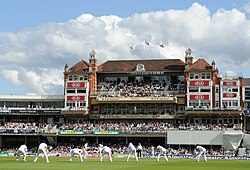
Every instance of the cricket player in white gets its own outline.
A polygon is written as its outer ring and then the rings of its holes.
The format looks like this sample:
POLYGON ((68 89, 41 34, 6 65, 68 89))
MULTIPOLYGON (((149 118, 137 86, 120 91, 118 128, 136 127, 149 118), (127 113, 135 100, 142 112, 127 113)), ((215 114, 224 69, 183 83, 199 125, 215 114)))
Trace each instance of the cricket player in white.
POLYGON ((27 150, 27 146, 25 145, 21 145, 17 151, 16 154, 16 161, 18 161, 19 156, 22 155, 23 155, 23 161, 26 162, 27 150))
POLYGON ((132 153, 134 153, 134 156, 137 162, 138 162, 138 158, 136 153, 136 149, 134 145, 130 142, 128 146, 128 152, 127 161, 126 159, 127 163, 132 153))
POLYGON ((38 150, 35 157, 34 161, 35 163, 38 159, 40 153, 43 153, 47 163, 50 163, 50 161, 49 161, 47 153, 48 153, 48 147, 46 143, 41 143, 38 148, 38 150))
POLYGON ((151 149, 151 158, 154 158, 155 156, 155 148, 152 144, 151 149))
POLYGON ((207 162, 206 151, 206 149, 204 147, 197 145, 195 149, 199 152, 199 153, 197 157, 197 161, 198 163, 201 156, 202 154, 204 157, 204 161, 207 162))
POLYGON ((167 150, 163 147, 159 145, 158 144, 157 148, 159 151, 157 158, 157 162, 159 162, 160 157, 162 154, 167 162, 168 160, 168 159, 166 155, 167 154, 167 150))
POLYGON ((72 160, 72 158, 74 155, 78 155, 78 156, 81 162, 83 162, 83 150, 78 148, 73 148, 75 149, 71 149, 70 152, 70 158, 69 162, 73 161, 72 160))
POLYGON ((102 162, 103 158, 105 155, 106 154, 108 154, 111 164, 112 163, 111 148, 107 146, 104 146, 100 144, 99 146, 100 158, 100 162, 102 162))
POLYGON ((83 150, 84 158, 86 159, 88 154, 87 149, 88 151, 88 143, 87 141, 84 145, 83 150))

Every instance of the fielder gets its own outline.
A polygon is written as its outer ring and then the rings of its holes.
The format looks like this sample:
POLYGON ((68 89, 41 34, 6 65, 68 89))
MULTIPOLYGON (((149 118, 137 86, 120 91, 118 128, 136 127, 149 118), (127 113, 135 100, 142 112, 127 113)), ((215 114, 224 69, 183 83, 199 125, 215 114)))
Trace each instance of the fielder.
POLYGON ((70 158, 69 162, 71 162, 74 155, 78 155, 79 158, 82 163, 83 161, 83 150, 78 148, 73 148, 75 149, 71 149, 70 152, 70 158))
POLYGON ((134 156, 137 162, 138 162, 138 158, 136 153, 136 149, 134 145, 130 142, 128 146, 128 155, 126 161, 128 162, 129 159, 132 153, 134 153, 134 156))
POLYGON ((100 144, 99 147, 100 157, 100 161, 101 163, 105 154, 108 154, 111 164, 112 163, 111 148, 107 146, 104 146, 100 144))
POLYGON ((151 149, 151 158, 154 158, 155 156, 155 148, 152 144, 151 149))
POLYGON ((168 159, 166 155, 167 154, 167 150, 163 147, 159 145, 158 144, 157 148, 159 151, 157 158, 157 162, 159 162, 160 157, 162 154, 167 162, 168 160, 168 159))
POLYGON ((199 152, 199 153, 197 157, 197 161, 198 163, 201 156, 202 154, 204 157, 204 161, 207 162, 206 151, 207 150, 203 147, 198 145, 197 144, 195 149, 199 152))
POLYGON ((88 151, 88 143, 87 141, 84 145, 83 150, 84 158, 86 159, 88 154, 87 149, 88 151))
POLYGON ((27 146, 25 145, 21 145, 17 151, 16 154, 16 161, 18 161, 19 156, 22 155, 23 155, 23 161, 26 162, 27 150, 27 146))
POLYGON ((47 153, 48 153, 48 147, 46 143, 41 143, 38 148, 38 150, 35 157, 34 161, 35 163, 38 159, 40 153, 43 153, 47 163, 50 163, 50 161, 49 161, 47 153))

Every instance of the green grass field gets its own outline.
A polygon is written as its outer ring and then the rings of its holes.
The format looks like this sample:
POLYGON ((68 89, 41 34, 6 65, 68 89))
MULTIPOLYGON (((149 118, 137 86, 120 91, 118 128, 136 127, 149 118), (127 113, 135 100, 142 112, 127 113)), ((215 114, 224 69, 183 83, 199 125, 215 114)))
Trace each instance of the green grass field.
POLYGON ((68 169, 76 170, 80 169, 89 170, 168 170, 166 169, 173 170, 239 170, 250 169, 250 160, 207 160, 209 161, 204 163, 202 159, 199 163, 192 159, 169 159, 169 162, 167 162, 162 158, 160 162, 156 162, 156 159, 148 158, 141 158, 138 163, 132 158, 127 162, 125 162, 125 159, 119 158, 114 158, 112 163, 109 162, 108 158, 104 158, 103 163, 99 162, 99 158, 89 158, 84 160, 84 163, 81 163, 78 158, 74 157, 72 162, 68 162, 70 158, 62 157, 50 157, 50 162, 48 165, 45 161, 45 159, 41 158, 35 163, 33 163, 33 157, 28 157, 26 163, 22 162, 21 156, 19 159, 19 163, 15 161, 15 157, 0 157, 0 170, 13 170, 17 169, 24 170, 70 170, 68 169))

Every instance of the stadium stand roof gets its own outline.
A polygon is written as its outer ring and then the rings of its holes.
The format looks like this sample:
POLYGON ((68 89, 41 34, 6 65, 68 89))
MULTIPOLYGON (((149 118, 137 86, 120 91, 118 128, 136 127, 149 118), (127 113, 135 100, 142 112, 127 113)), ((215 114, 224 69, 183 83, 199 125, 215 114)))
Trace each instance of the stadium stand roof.
POLYGON ((152 60, 154 59, 150 60, 113 60, 107 61, 99 66, 98 68, 98 72, 128 72, 135 71, 137 65, 139 64, 143 64, 145 68, 146 71, 158 71, 177 70, 184 70, 185 64, 182 60, 178 59, 158 59, 152 60))

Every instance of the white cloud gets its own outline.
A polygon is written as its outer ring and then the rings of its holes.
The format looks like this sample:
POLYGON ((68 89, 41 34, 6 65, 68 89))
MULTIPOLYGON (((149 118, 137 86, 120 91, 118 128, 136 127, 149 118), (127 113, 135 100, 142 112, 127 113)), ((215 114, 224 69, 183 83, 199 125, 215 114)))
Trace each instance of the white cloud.
POLYGON ((182 10, 176 10, 158 11, 133 15, 126 18, 121 18, 117 16, 106 16, 96 17, 90 14, 84 14, 76 18, 64 23, 46 23, 37 27, 21 30, 15 33, 5 32, 0 32, 0 68, 1 76, 9 80, 14 84, 25 88, 29 93, 44 94, 63 94, 63 68, 66 63, 71 66, 81 59, 88 61, 89 53, 92 49, 96 49, 99 64, 109 59, 130 59, 163 58, 178 58, 184 60, 184 52, 190 46, 194 52, 195 58, 204 58, 209 62, 215 60, 219 69, 225 70, 228 68, 238 70, 242 66, 242 72, 249 73, 250 71, 246 63, 250 63, 250 22, 243 12, 236 9, 230 10, 218 9, 215 13, 211 13, 206 7, 195 2, 190 8, 182 10), (150 46, 145 47, 144 40, 148 39, 150 46), (160 48, 159 43, 163 43, 166 47, 160 48), (130 50, 130 45, 134 45, 134 49, 130 50))
POLYGON ((5 70, 1 70, 1 76, 2 76, 10 81, 15 85, 20 85, 21 83, 21 82, 18 77, 19 72, 16 70, 11 70, 3 69, 5 70))

